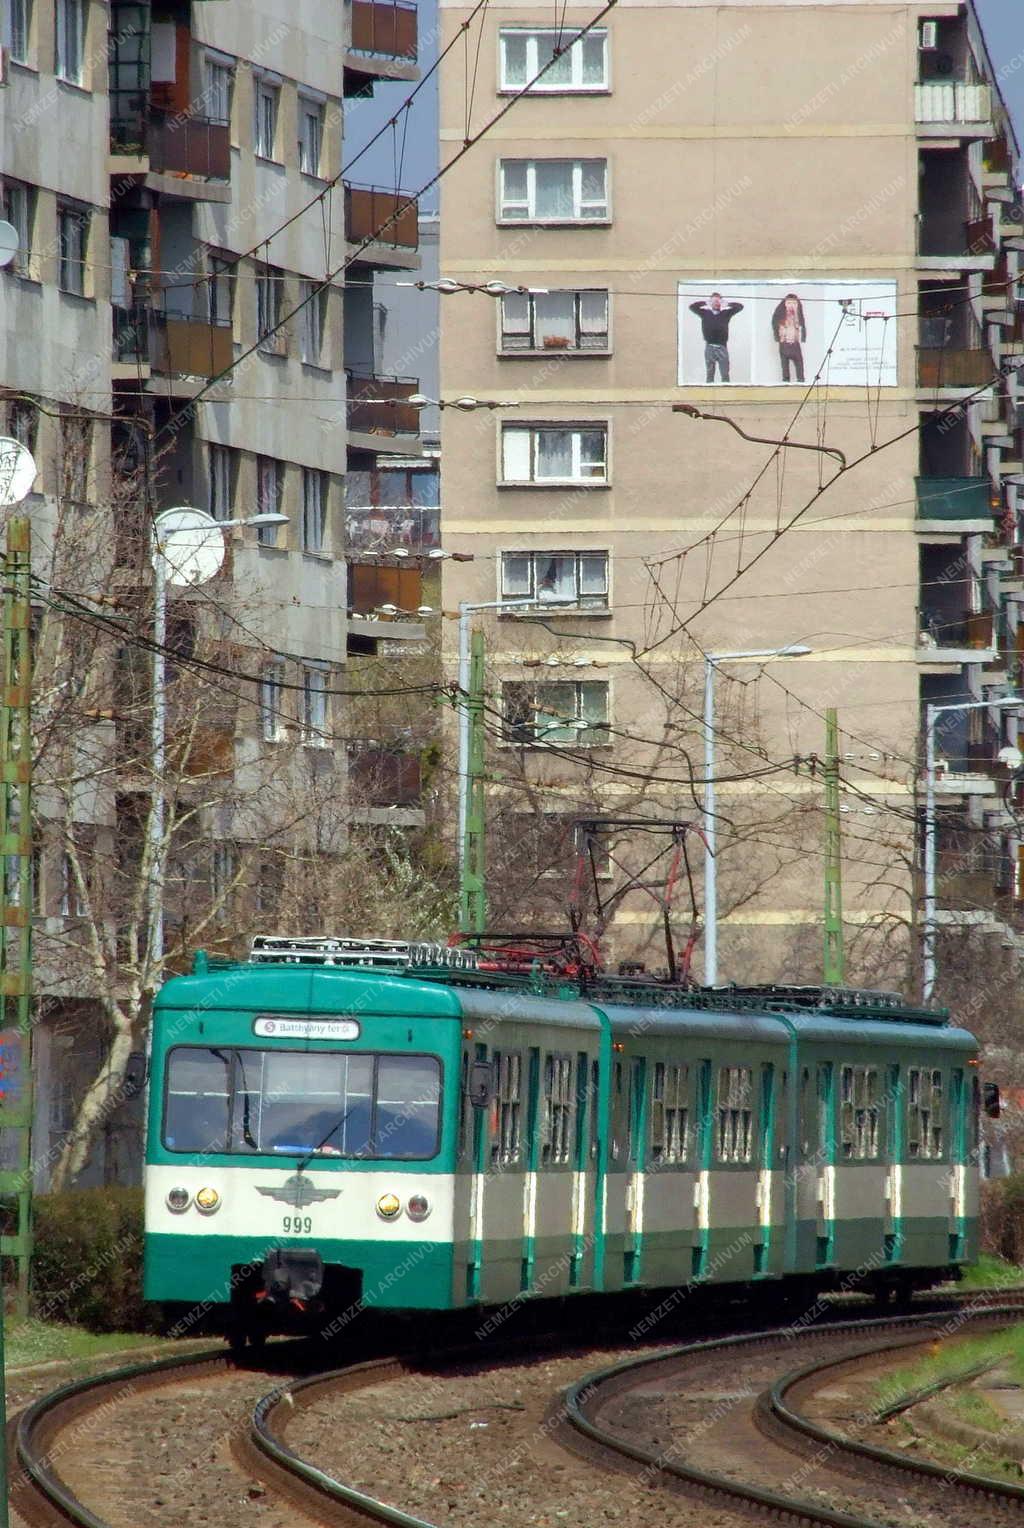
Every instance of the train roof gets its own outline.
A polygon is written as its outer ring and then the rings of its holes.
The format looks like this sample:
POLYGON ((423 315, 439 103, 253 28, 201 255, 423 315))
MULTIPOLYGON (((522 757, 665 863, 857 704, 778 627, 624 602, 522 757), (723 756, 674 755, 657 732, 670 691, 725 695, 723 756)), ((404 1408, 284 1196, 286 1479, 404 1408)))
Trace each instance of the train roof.
POLYGON ((833 988, 772 985, 710 989, 593 973, 584 980, 540 969, 510 972, 480 961, 464 948, 396 941, 305 939, 257 936, 249 961, 220 961, 197 951, 192 974, 172 977, 157 994, 156 1009, 244 1010, 258 1008, 297 1013, 337 1012, 340 1000, 364 1012, 400 1017, 495 1018, 496 1007, 502 1017, 582 1029, 598 1028, 604 1013, 616 1034, 720 1036, 726 1026, 731 1037, 781 1043, 790 1029, 809 1040, 851 1036, 851 1021, 865 1044, 921 1041, 924 1026, 934 1047, 959 1049, 976 1044, 969 1032, 950 1025, 946 1010, 911 1007, 895 993, 833 988))

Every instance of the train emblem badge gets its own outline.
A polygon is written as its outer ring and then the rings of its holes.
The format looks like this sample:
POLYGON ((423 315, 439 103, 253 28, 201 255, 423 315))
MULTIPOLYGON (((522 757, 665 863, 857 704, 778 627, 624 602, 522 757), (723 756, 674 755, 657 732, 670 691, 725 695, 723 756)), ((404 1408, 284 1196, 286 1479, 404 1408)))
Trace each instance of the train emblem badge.
POLYGON ((296 1173, 280 1187, 257 1186, 257 1192, 286 1204, 297 1210, 305 1208, 312 1204, 339 1197, 341 1190, 329 1190, 316 1187, 308 1178, 296 1173))

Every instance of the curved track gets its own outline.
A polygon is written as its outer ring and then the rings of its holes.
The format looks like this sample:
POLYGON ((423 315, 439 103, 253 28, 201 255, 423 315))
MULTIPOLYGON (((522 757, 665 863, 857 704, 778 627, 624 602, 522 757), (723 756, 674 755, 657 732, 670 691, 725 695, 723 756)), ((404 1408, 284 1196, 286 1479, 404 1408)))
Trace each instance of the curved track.
MULTIPOLYGON (((753 1410, 755 1424, 767 1437, 833 1471, 884 1481, 883 1490, 891 1493, 893 1481, 933 1490, 937 1504, 946 1492, 957 1498, 956 1507, 947 1502, 936 1522, 977 1524, 1008 1521, 1024 1507, 1024 1487, 971 1474, 851 1439, 806 1417, 798 1404, 843 1371, 902 1347, 916 1346, 935 1334, 942 1318, 929 1314, 841 1323, 807 1331, 807 1335, 835 1337, 872 1330, 888 1333, 885 1340, 796 1368, 756 1397, 753 1410), (988 1516, 978 1516, 982 1501, 996 1509, 988 1516)), ((596 1462, 643 1475, 647 1482, 666 1486, 722 1504, 756 1509, 775 1520, 821 1528, 882 1528, 877 1519, 838 1510, 796 1494, 766 1488, 645 1447, 604 1424, 610 1401, 654 1383, 685 1381, 687 1368, 700 1358, 732 1350, 739 1366, 746 1351, 784 1347, 793 1341, 792 1329, 786 1328, 686 1345, 660 1357, 633 1360, 587 1376, 566 1393, 563 1442, 596 1462)), ((961 1326, 1020 1320, 1020 1304, 1016 1302, 962 1312, 961 1326)))

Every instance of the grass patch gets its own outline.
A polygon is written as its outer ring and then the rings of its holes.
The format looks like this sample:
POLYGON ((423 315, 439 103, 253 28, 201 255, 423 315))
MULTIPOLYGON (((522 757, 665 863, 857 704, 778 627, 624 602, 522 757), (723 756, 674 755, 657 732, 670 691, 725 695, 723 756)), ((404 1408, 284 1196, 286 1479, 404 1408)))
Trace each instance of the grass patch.
MULTIPOLYGON (((1018 1324, 1008 1329, 979 1337, 950 1340, 937 1340, 915 1361, 889 1372, 876 1386, 872 1400, 878 1409, 892 1404, 907 1394, 939 1382, 953 1383, 973 1369, 984 1363, 1005 1363, 1013 1378, 1024 1381, 1024 1324, 1018 1324)), ((996 1410, 985 1405, 989 1414, 980 1425, 990 1425, 996 1410)))
POLYGON ((31 1318, 21 1321, 8 1316, 5 1323, 4 1340, 6 1368, 11 1369, 49 1361, 71 1362, 90 1359, 121 1351, 144 1347, 153 1347, 156 1341, 152 1335, 120 1332, 93 1333, 80 1326, 31 1318))
POLYGON ((963 1275, 958 1286, 963 1290, 982 1289, 996 1289, 1024 1284, 1024 1268, 989 1254, 982 1253, 979 1258, 978 1262, 963 1269, 963 1275))

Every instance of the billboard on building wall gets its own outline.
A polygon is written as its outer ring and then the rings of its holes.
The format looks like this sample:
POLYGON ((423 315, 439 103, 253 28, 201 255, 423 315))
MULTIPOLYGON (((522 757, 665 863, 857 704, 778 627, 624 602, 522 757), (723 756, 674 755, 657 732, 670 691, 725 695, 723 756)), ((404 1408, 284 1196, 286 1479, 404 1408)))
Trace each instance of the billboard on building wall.
POLYGON ((897 385, 896 282, 862 280, 720 280, 681 281, 678 286, 679 384, 683 386, 725 385, 754 386, 806 385, 820 375, 821 383, 850 386, 893 386, 897 385))

